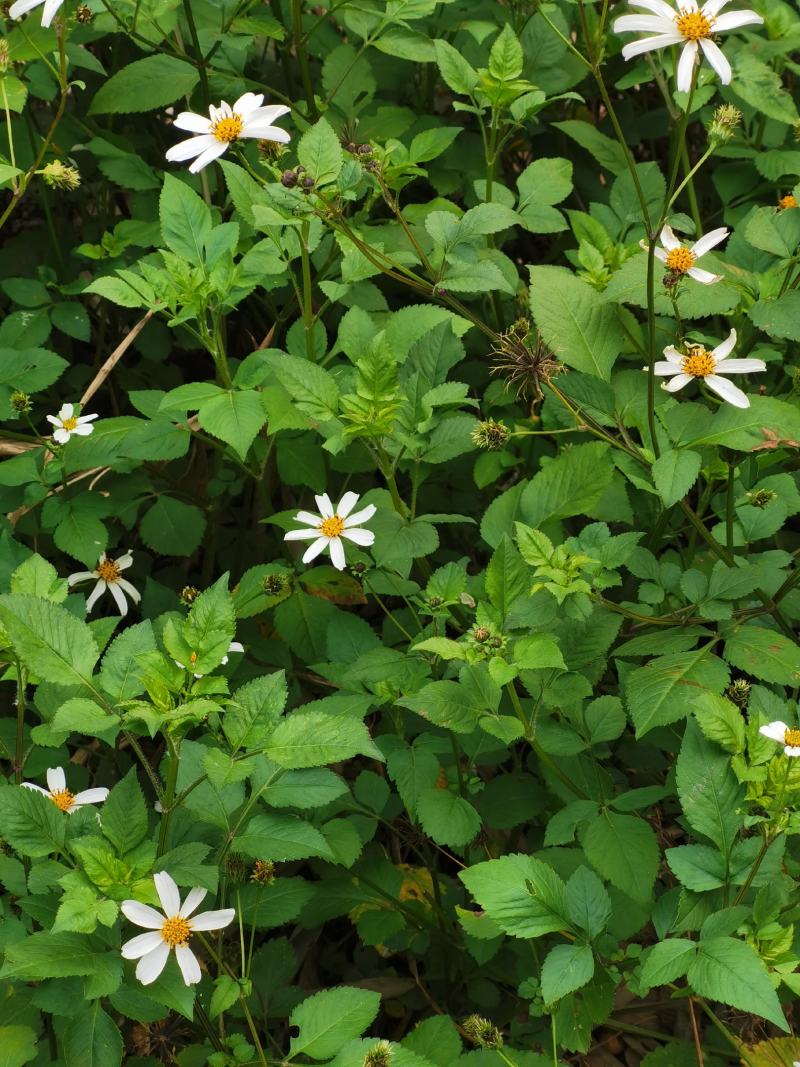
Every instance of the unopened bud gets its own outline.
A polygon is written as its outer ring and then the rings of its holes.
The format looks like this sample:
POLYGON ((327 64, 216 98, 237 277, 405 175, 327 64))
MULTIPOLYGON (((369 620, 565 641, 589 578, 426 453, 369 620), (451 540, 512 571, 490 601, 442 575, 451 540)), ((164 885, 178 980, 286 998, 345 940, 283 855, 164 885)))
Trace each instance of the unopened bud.
POLYGON ((85 4, 80 4, 76 10, 75 15, 77 21, 83 24, 90 23, 94 17, 94 13, 89 6, 85 4))
POLYGON ((742 119, 742 113, 735 105, 726 104, 718 107, 708 128, 709 139, 713 142, 722 143, 729 141, 734 137, 742 119))
POLYGON ((498 1028, 490 1021, 476 1014, 468 1017, 462 1025, 462 1029, 468 1040, 478 1047, 487 1048, 500 1048, 503 1044, 502 1036, 498 1028))
POLYGON ((382 1041, 367 1052, 363 1061, 363 1067, 390 1067, 393 1054, 390 1044, 386 1041, 382 1041))
POLYGON ((179 598, 182 604, 189 606, 194 603, 194 602, 200 594, 200 590, 196 587, 187 584, 181 591, 179 595, 179 598))
POLYGON ((15 391, 10 398, 10 403, 13 410, 19 415, 28 414, 32 409, 32 403, 29 395, 20 391, 15 391))
POLYGON ((65 164, 59 160, 54 160, 39 171, 46 184, 52 188, 73 191, 79 187, 81 183, 79 171, 73 165, 65 164))
POLYGON ((747 498, 750 505, 760 509, 767 507, 767 505, 777 498, 777 494, 774 490, 764 489, 752 491, 746 493, 747 498))
POLYGON ((286 586, 286 580, 282 574, 267 574, 263 580, 262 587, 265 594, 269 596, 276 596, 283 592, 286 586))
POLYGON ((504 424, 491 419, 479 423, 472 432, 471 437, 473 443, 478 447, 493 451, 502 449, 509 437, 510 432, 504 424))
POLYGON ((274 865, 272 861, 256 860, 254 866, 251 876, 251 881, 261 885, 271 885, 275 877, 274 865))
POLYGON ((729 686, 726 692, 727 696, 735 705, 741 709, 746 709, 750 698, 751 684, 742 678, 736 678, 729 686))
POLYGON ((5 73, 9 68, 11 64, 10 56, 10 52, 7 40, 4 38, 0 38, 0 73, 5 73))

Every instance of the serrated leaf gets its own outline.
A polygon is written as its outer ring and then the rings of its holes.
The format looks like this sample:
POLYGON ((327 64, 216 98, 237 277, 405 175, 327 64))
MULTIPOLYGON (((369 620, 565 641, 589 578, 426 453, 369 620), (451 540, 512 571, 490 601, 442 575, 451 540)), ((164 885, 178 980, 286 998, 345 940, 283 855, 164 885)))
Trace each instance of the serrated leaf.
POLYGON ((459 872, 459 877, 480 906, 505 933, 518 938, 531 938, 568 928, 570 924, 565 886, 557 874, 546 864, 531 856, 520 854, 512 854, 481 863, 459 872))
MULTIPOLYGON (((194 66, 175 57, 163 54, 155 54, 136 61, 122 68, 102 84, 94 96, 89 110, 89 114, 125 114, 151 111, 189 95, 199 80, 199 72, 194 66)), ((185 135, 179 134, 179 139, 185 135)))
POLYGON ((326 119, 321 118, 301 137, 297 148, 298 160, 317 185, 324 185, 336 180, 343 166, 343 149, 335 132, 326 119))
POLYGON ((581 988, 590 981, 594 973, 594 956, 589 945, 573 944, 571 945, 559 945, 551 949, 542 966, 541 979, 541 991, 545 1005, 550 1005, 570 993, 581 988))
POLYGON ((462 848, 475 838, 481 827, 480 817, 474 807, 464 798, 446 789, 433 788, 424 789, 417 798, 417 816, 424 832, 439 844, 462 848))
POLYGON ((697 995, 726 1004, 746 1012, 756 1014, 772 1022, 781 1029, 788 1032, 789 1028, 764 964, 751 946, 732 937, 717 937, 700 941, 695 959, 691 962, 687 974, 689 985, 697 995))
POLYGON ((660 853, 654 831, 643 819, 606 810, 588 824, 581 838, 585 854, 596 870, 611 883, 636 901, 645 902, 650 898, 658 867, 660 853))
POLYGON ((782 634, 754 625, 745 625, 731 635, 725 643, 725 658, 734 666, 763 681, 796 687, 800 682, 800 648, 782 634))
POLYGON ((377 1015, 380 1004, 380 993, 343 986, 325 990, 305 1000, 291 1012, 289 1026, 298 1028, 299 1033, 291 1038, 290 1049, 291 1059, 302 1054, 316 1060, 327 1060, 336 1055, 347 1042, 359 1036, 373 1021, 377 1015))
POLYGON ((22 595, 5 595, 0 598, 0 619, 7 632, 15 652, 32 672, 40 678, 63 685, 83 684, 90 676, 100 653, 88 626, 61 606, 32 596, 22 595))
POLYGON ((702 461, 699 453, 686 450, 678 451, 670 449, 664 452, 655 462, 652 469, 654 482, 665 506, 669 508, 685 497, 694 484, 699 473, 702 461))

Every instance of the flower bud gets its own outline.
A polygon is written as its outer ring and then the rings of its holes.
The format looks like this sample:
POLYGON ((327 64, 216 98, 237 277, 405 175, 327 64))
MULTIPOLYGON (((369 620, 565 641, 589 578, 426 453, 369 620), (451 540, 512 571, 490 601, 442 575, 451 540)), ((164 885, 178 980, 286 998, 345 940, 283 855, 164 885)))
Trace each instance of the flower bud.
POLYGON ((50 187, 68 191, 73 191, 79 187, 81 183, 79 171, 73 165, 65 164, 59 160, 54 160, 39 171, 46 184, 50 187))
POLYGON ((363 1061, 363 1067, 390 1067, 392 1056, 392 1050, 390 1045, 387 1041, 382 1041, 367 1052, 363 1061))
POLYGON ((187 584, 181 591, 179 595, 179 598, 182 604, 189 606, 194 603, 194 602, 200 594, 200 590, 196 587, 187 584))
POLYGON ((251 876, 251 881, 264 886, 272 884, 275 877, 274 865, 272 861, 256 860, 254 866, 251 876))
POLYGON ((715 112, 711 122, 708 127, 709 140, 713 143, 725 143, 733 138, 742 120, 742 113, 735 105, 726 104, 718 107, 715 112))
POLYGON ((494 451, 502 449, 509 437, 510 432, 504 424, 491 419, 479 423, 472 432, 471 438, 476 447, 494 451))
POLYGON ((20 391, 15 391, 10 398, 10 404, 15 413, 20 415, 27 414, 32 410, 32 403, 29 395, 20 391))
POLYGON ((476 1014, 468 1017, 462 1025, 462 1030, 470 1042, 479 1047, 486 1048, 501 1048, 503 1044, 502 1036, 498 1028, 490 1021, 476 1014))
POLYGON ((262 587, 265 594, 269 596, 276 596, 283 592, 286 586, 286 580, 282 574, 267 574, 263 580, 262 587))

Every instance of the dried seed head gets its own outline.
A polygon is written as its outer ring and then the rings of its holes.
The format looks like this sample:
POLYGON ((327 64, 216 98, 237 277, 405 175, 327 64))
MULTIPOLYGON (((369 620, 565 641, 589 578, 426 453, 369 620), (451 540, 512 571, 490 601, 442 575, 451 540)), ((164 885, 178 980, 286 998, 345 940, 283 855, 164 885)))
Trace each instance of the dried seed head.
POLYGON ((5 73, 9 68, 11 64, 10 56, 10 52, 7 40, 4 38, 0 38, 0 73, 5 73))
POLYGON ((270 160, 279 160, 287 151, 286 146, 279 142, 268 140, 258 140, 256 144, 257 150, 260 158, 270 160))
POLYGON ((225 873, 233 885, 242 885, 246 880, 248 875, 249 867, 248 863, 240 853, 230 852, 225 858, 225 873))
POLYGON ((482 643, 488 641, 491 635, 490 630, 485 627, 477 627, 473 629, 473 637, 477 642, 482 643))
POLYGON ((682 273, 675 271, 667 270, 664 275, 662 281, 664 288, 669 291, 675 288, 682 278, 682 273))
POLYGON ((390 1067, 393 1054, 390 1044, 386 1041, 382 1041, 367 1052, 363 1061, 363 1067, 390 1067))
POLYGON ((80 4, 76 10, 75 15, 76 19, 79 23, 86 24, 91 22, 94 17, 94 13, 89 6, 85 4, 80 4))
POLYGON ((269 596, 277 596, 285 590, 286 586, 286 580, 284 576, 280 574, 267 574, 263 580, 262 587, 265 594, 269 596))
POLYGON ((290 169, 283 172, 280 179, 282 185, 287 188, 292 188, 296 186, 298 179, 297 173, 293 170, 290 169))
POLYGON ((462 1029, 465 1035, 472 1044, 484 1048, 500 1048, 503 1044, 502 1036, 498 1028, 490 1021, 476 1014, 465 1019, 462 1025, 462 1029))
POLYGON ((708 128, 709 139, 715 143, 723 143, 733 139, 742 120, 742 113, 735 105, 726 104, 718 107, 715 111, 708 128))
POLYGON ((251 876, 251 881, 255 882, 262 885, 270 885, 274 881, 275 875, 274 865, 272 861, 256 860, 254 866, 251 876))
POLYGON ((760 509, 767 507, 767 505, 777 498, 777 492, 767 489, 761 489, 754 491, 750 491, 746 493, 747 498, 750 505, 760 509))
POLYGON ((496 357, 491 368, 492 372, 506 378, 507 387, 516 389, 517 398, 528 397, 536 404, 543 399, 541 384, 564 370, 538 332, 532 341, 529 321, 521 318, 499 337, 492 349, 492 354, 496 357))
POLYGON ((46 184, 50 187, 68 191, 73 191, 79 187, 81 183, 79 171, 73 165, 65 164, 59 160, 54 160, 39 171, 46 184))
POLYGON ((751 684, 742 678, 736 678, 729 686, 726 692, 728 697, 735 705, 741 709, 745 709, 749 701, 751 689, 751 684))
POLYGON ((27 414, 32 410, 32 404, 30 396, 26 393, 19 391, 15 391, 10 398, 10 404, 15 413, 20 415, 27 414))
POLYGON ((196 587, 191 585, 187 585, 180 591, 179 598, 182 604, 189 606, 194 603, 194 602, 200 594, 200 590, 196 587))
POLYGON ((472 432, 471 438, 476 447, 483 448, 492 451, 501 450, 508 439, 510 432, 505 425, 492 419, 489 419, 478 424, 472 432))

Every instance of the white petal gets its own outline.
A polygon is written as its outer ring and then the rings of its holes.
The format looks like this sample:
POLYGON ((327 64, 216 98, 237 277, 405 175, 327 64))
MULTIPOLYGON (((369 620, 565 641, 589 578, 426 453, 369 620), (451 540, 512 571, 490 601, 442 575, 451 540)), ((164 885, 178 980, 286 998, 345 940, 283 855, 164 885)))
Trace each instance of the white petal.
POLYGON ((243 127, 242 134, 243 137, 255 138, 287 144, 291 139, 290 133, 280 128, 266 123, 249 122, 243 127))
POLYGON ((85 423, 91 422, 99 418, 99 414, 89 414, 87 415, 82 415, 78 417, 77 422, 80 426, 85 423))
POLYGON ((159 946, 141 958, 136 968, 136 978, 144 985, 152 984, 159 976, 165 967, 169 954, 169 947, 163 940, 159 946))
POLYGON ((330 538, 329 545, 329 551, 332 564, 338 570, 344 570, 346 566, 346 562, 344 549, 340 537, 330 538))
POLYGON ((244 653, 245 649, 242 643, 236 641, 232 641, 229 646, 228 653, 244 653))
POLYGON ((746 25, 758 25, 763 24, 764 20, 761 16, 752 11, 738 11, 724 14, 716 18, 713 27, 713 33, 728 32, 742 27, 746 25))
POLYGON ((95 804, 104 802, 108 796, 109 790, 104 787, 94 787, 80 792, 74 797, 73 806, 77 807, 86 804, 95 804))
POLYGON ((108 587, 111 594, 116 603, 120 616, 124 618, 127 614, 128 610, 128 606, 127 601, 123 592, 120 588, 118 583, 110 583, 108 587))
POLYGON ((197 173, 203 169, 212 162, 226 152, 229 146, 227 142, 217 142, 215 138, 215 144, 209 147, 190 165, 189 169, 190 173, 197 173))
POLYGON ((52 21, 62 4, 64 0, 46 0, 43 10, 41 25, 44 27, 49 27, 52 21))
POLYGON ((667 19, 659 15, 626 15, 616 19, 613 28, 615 33, 631 32, 662 33, 668 33, 674 30, 675 25, 672 19, 667 19))
POLYGON ((285 533, 284 538, 285 541, 301 540, 313 539, 319 536, 319 528, 315 528, 311 529, 292 530, 285 533))
POLYGON ((337 507, 336 513, 340 518, 345 519, 350 513, 358 502, 359 494, 348 490, 342 497, 337 507))
POLYGON ((671 380, 662 384, 663 389, 671 393, 675 393, 681 389, 692 380, 692 376, 687 374, 679 373, 674 376, 671 380))
POLYGON ((355 528, 353 529, 345 529, 340 536, 358 545, 365 547, 371 546, 375 540, 375 536, 374 532, 368 530, 355 528))
POLYGON ((748 397, 735 385, 727 379, 716 374, 712 374, 705 377, 706 384, 725 401, 738 408, 747 408, 751 405, 748 397))
POLYGON ((180 896, 178 888, 172 877, 165 870, 154 874, 154 880, 156 888, 164 913, 168 917, 173 917, 178 914, 180 907, 180 896))
POLYGON ((319 511, 323 518, 328 518, 334 516, 334 511, 332 503, 327 493, 314 497, 319 511))
POLYGON ((65 773, 62 768, 49 768, 46 773, 46 778, 49 789, 51 793, 60 792, 66 790, 66 782, 65 773))
POLYGON ((305 565, 319 556, 328 546, 329 539, 325 537, 319 537, 306 551, 302 557, 302 561, 305 565))
POLYGON ((194 985, 200 982, 202 976, 200 967, 196 957, 190 948, 186 945, 178 945, 175 949, 175 955, 185 983, 188 986, 194 985))
POLYGON ((138 604, 141 600, 141 595, 137 589, 127 580, 123 578, 119 578, 116 584, 129 596, 133 603, 138 604))
POLYGON ((781 721, 775 721, 768 724, 762 725, 759 729, 759 733, 772 740, 783 742, 787 728, 787 724, 781 721))
POLYGON ((203 888, 198 887, 190 890, 184 902, 179 911, 179 915, 184 918, 192 914, 204 899, 207 894, 207 890, 203 888))
POLYGON ((158 948, 162 941, 160 930, 153 930, 136 936, 124 943, 121 947, 121 953, 124 959, 138 959, 158 948))
POLYGON ((666 376, 670 377, 680 373, 680 372, 672 362, 662 361, 657 361, 654 366, 654 375, 662 377, 666 376))
POLYGON ((725 227, 721 227, 713 230, 699 238, 691 248, 694 255, 698 258, 723 241, 729 236, 729 230, 725 227))
POLYGON ((708 285, 713 284, 721 280, 721 275, 716 275, 701 268, 693 267, 686 271, 689 277, 701 284, 708 285))
POLYGON ((97 576, 95 572, 83 571, 85 572, 76 572, 67 577, 68 586, 84 581, 97 579, 97 576))
POLYGON ((668 251, 681 247, 681 243, 670 226, 665 224, 661 231, 660 238, 663 245, 668 251))
POLYGON ((17 19, 39 5, 44 0, 17 0, 9 9, 9 16, 14 19, 17 19))
POLYGON ((90 423, 85 423, 79 424, 70 432, 79 436, 88 436, 93 432, 94 426, 90 423))
POLYGON ((299 511, 295 517, 295 521, 317 528, 320 526, 323 520, 322 516, 306 511, 299 511))
POLYGON ((693 41, 687 41, 684 46, 678 63, 676 75, 676 86, 679 91, 687 93, 691 91, 693 73, 698 54, 698 49, 697 42, 693 41))
POLYGON ((663 351, 666 360, 678 367, 682 367, 684 359, 684 356, 673 346, 668 346, 663 351))
POLYGON ((50 792, 37 784, 29 782, 23 782, 19 784, 25 788, 37 791, 50 798, 50 792))
POLYGON ((125 917, 135 924, 150 930, 160 930, 165 923, 165 916, 152 907, 138 901, 130 899, 122 902, 120 908, 125 917))
POLYGON ((166 160, 170 162, 181 162, 199 155, 212 145, 218 143, 215 137, 210 134, 204 134, 186 139, 169 148, 165 154, 166 160))
POLYGON ((715 369, 715 374, 740 373, 751 373, 762 372, 766 370, 766 363, 760 359, 748 358, 731 359, 721 362, 715 369))
POLYGON ((369 520, 373 517, 376 512, 376 506, 371 504, 356 513, 348 516, 345 522, 345 528, 349 529, 369 520))
POLYGON ((119 569, 122 570, 128 569, 133 563, 133 556, 131 550, 119 556, 115 561, 119 569))
POLYGON ((100 579, 96 584, 92 592, 87 599, 86 606, 86 613, 88 614, 102 595, 107 586, 106 582, 100 579))
POLYGON ((235 909, 230 908, 205 912, 191 918, 189 925, 193 931, 207 931, 221 929, 226 927, 235 919, 235 909))
POLYGON ((628 0, 631 7, 643 9, 659 15, 673 22, 679 12, 664 0, 628 0))
POLYGON ((48 415, 45 416, 47 421, 53 425, 57 427, 61 427, 61 420, 56 416, 48 415))
POLYGON ((269 105, 260 107, 251 112, 248 117, 248 125, 250 122, 267 123, 273 123, 278 119, 291 112, 291 110, 288 106, 282 105, 269 105))
POLYGON ((703 52, 707 60, 719 77, 722 84, 726 85, 730 84, 732 77, 732 70, 730 64, 718 46, 711 39, 702 39, 700 42, 703 52))
POLYGON ((791 757, 796 757, 800 756, 800 747, 792 746, 785 746, 784 751, 785 755, 791 757))
POLYGON ((625 45, 622 51, 623 58, 628 60, 651 51, 670 47, 683 42, 683 37, 677 31, 673 33, 667 33, 647 38, 625 45))
POLYGON ((64 403, 58 413, 58 417, 62 422, 73 417, 74 409, 74 405, 71 403, 64 403))
POLYGON ((209 117, 189 112, 180 112, 173 121, 173 126, 178 129, 198 134, 209 134, 211 131, 211 122, 209 117))
POLYGON ((717 363, 727 358, 733 350, 736 344, 737 338, 737 333, 735 329, 732 329, 727 338, 712 350, 711 353, 717 363))
MULTIPOLYGON (((667 262, 667 254, 665 250, 659 247, 654 247, 654 255, 660 262, 665 263, 667 262)), ((646 242, 639 242, 645 250, 648 250, 648 246, 646 242)))
POLYGON ((68 443, 71 433, 63 428, 58 428, 53 433, 53 439, 58 443, 62 445, 68 443))
POLYGON ((731 0, 707 0, 702 9, 703 13, 709 18, 713 18, 717 16, 719 12, 731 2, 731 0))
POLYGON ((264 95, 247 92, 236 100, 232 106, 232 111, 245 118, 254 111, 260 108, 263 103, 264 95))

